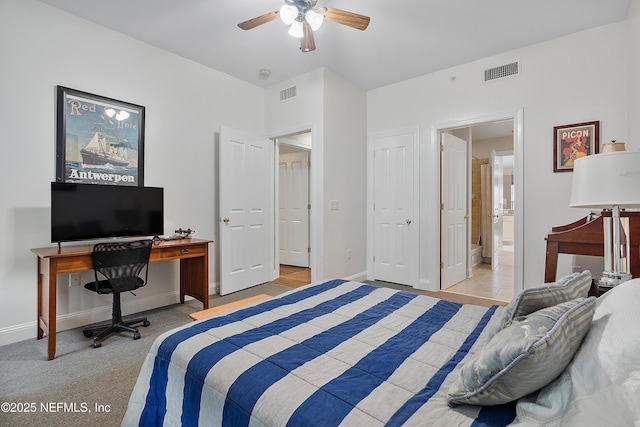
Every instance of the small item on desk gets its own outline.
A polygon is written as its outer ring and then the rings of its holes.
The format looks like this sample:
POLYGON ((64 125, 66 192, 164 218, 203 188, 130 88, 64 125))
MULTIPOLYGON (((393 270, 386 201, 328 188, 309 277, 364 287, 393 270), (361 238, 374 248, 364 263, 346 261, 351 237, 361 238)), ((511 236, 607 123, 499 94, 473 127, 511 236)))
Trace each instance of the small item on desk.
POLYGON ((175 234, 167 237, 162 238, 162 240, 177 240, 191 238, 191 235, 196 231, 189 228, 185 230, 181 229, 183 228, 178 228, 180 229, 174 230, 175 234))
POLYGON ((190 238, 191 236, 191 235, 196 231, 189 228, 185 230, 184 230, 181 228, 177 229, 179 230, 175 230, 175 233, 182 236, 182 238, 190 238))

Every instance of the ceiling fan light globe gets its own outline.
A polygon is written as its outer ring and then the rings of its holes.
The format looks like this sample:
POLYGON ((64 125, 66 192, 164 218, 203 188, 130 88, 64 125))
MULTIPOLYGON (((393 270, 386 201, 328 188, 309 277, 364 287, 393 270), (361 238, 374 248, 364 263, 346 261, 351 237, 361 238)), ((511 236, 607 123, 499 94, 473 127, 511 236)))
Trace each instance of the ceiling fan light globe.
POLYGON ((305 15, 305 19, 309 24, 312 30, 316 31, 320 28, 322 24, 325 16, 313 10, 308 10, 305 15))
POLYGON ((289 29, 288 34, 294 37, 298 38, 302 38, 303 36, 303 25, 301 21, 300 21, 295 20, 291 25, 289 29))
POLYGON ((295 6, 286 4, 281 6, 279 13, 281 20, 287 25, 292 24, 298 16, 298 10, 295 6))

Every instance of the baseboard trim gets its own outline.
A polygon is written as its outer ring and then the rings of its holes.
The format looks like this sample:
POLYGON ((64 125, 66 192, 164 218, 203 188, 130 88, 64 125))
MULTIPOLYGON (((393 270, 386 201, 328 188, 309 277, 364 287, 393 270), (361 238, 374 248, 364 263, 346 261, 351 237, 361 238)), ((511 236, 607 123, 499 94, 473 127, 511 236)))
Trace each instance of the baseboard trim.
POLYGON ((420 279, 417 286, 414 288, 421 290, 429 291, 431 292, 435 292, 439 290, 434 286, 432 286, 431 281, 427 279, 420 279))
POLYGON ((343 278, 346 280, 352 281, 363 282, 367 280, 367 273, 366 271, 362 271, 364 272, 357 273, 353 275, 345 277, 343 278))
MULTIPOLYGON (((112 309, 111 305, 70 313, 56 316, 56 328, 58 332, 83 326, 110 319, 112 309)), ((179 291, 175 291, 146 297, 139 297, 122 304, 123 313, 132 314, 174 304, 179 302, 179 291)), ((34 319, 34 321, 2 328, 0 328, 0 346, 29 339, 35 338, 37 333, 37 323, 34 319)))

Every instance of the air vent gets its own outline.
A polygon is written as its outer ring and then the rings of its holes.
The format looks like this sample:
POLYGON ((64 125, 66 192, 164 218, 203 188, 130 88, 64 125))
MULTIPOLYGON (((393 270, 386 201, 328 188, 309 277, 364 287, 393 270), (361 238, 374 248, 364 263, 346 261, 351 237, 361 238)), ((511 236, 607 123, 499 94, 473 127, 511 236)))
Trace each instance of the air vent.
POLYGON ((514 62, 512 63, 503 65, 488 69, 484 71, 484 81, 486 82, 511 76, 519 75, 519 62, 514 62))
POLYGON ((293 98, 297 96, 297 88, 298 87, 294 86, 289 88, 281 90, 279 93, 279 98, 280 102, 293 98))

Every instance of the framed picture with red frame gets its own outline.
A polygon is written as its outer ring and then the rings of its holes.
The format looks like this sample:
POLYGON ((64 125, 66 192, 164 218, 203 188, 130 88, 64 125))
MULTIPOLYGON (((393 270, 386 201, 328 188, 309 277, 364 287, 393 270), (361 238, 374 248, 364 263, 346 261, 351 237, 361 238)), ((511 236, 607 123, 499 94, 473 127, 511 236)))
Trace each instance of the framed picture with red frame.
POLYGON ((599 121, 588 122, 558 126, 554 126, 554 172, 569 172, 573 170, 574 161, 578 158, 599 153, 599 121))

